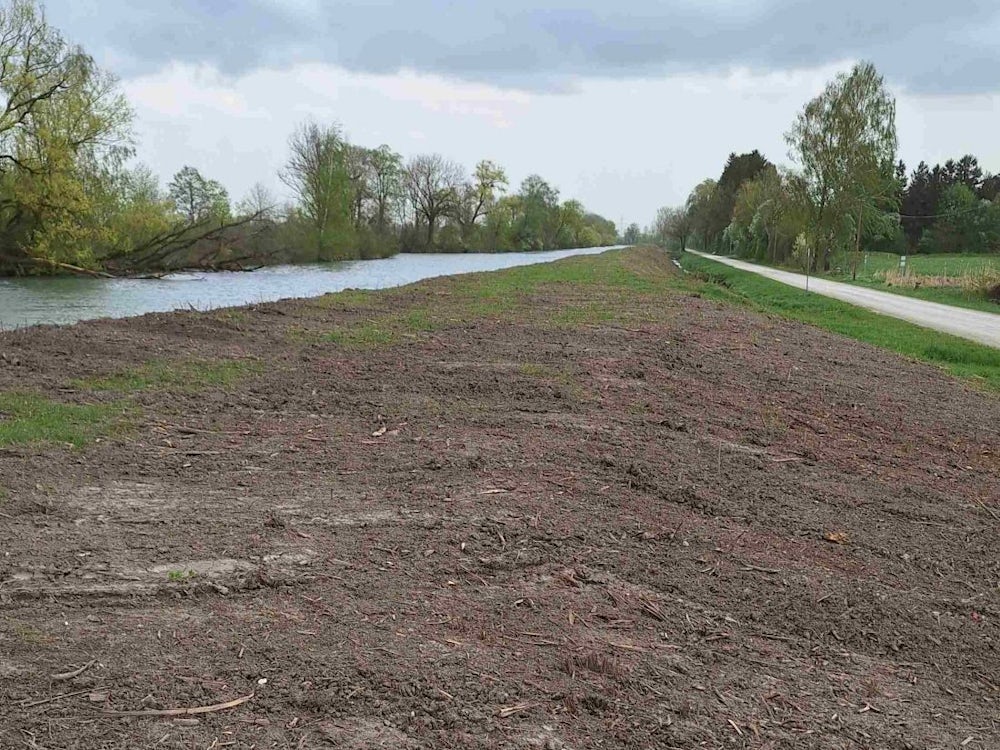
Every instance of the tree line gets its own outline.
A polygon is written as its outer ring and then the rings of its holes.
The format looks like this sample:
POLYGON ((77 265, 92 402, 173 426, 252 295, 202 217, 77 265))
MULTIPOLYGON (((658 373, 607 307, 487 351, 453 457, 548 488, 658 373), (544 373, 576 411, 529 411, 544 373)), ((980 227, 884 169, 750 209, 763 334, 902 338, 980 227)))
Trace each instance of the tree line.
POLYGON ((560 201, 559 191, 537 174, 524 179, 515 193, 508 194, 508 178, 505 169, 491 160, 480 160, 470 174, 461 165, 438 154, 420 154, 406 161, 386 144, 371 150, 350 143, 337 125, 322 126, 312 121, 301 125, 290 138, 290 158, 280 177, 297 197, 284 219, 300 236, 292 245, 322 260, 390 254, 396 252, 448 252, 538 250, 609 245, 618 241, 614 223, 588 211, 577 200, 560 201))
POLYGON ((690 246, 778 263, 791 263, 816 270, 829 270, 835 257, 845 257, 855 274, 862 250, 897 252, 1000 252, 1000 176, 985 173, 971 154, 930 169, 923 161, 908 176, 905 164, 897 158, 896 107, 882 77, 871 63, 862 63, 831 81, 823 92, 806 104, 785 136, 794 168, 778 167, 757 151, 730 155, 718 179, 706 179, 694 188, 683 206, 660 208, 649 233, 657 241, 682 247, 690 246))
POLYGON ((149 168, 135 162, 134 114, 116 79, 51 25, 36 0, 9 0, 0 10, 0 274, 70 272, 109 275, 154 273, 181 267, 242 268, 271 263, 381 257, 398 252, 536 250, 613 244, 618 239, 614 223, 585 210, 577 200, 560 201, 558 190, 535 174, 509 194, 505 170, 490 160, 479 161, 472 172, 438 154, 419 155, 407 160, 387 146, 367 148, 349 142, 339 126, 305 122, 290 137, 288 161, 279 176, 295 199, 283 202, 259 183, 241 201, 233 202, 224 186, 191 166, 183 166, 164 187, 149 168))

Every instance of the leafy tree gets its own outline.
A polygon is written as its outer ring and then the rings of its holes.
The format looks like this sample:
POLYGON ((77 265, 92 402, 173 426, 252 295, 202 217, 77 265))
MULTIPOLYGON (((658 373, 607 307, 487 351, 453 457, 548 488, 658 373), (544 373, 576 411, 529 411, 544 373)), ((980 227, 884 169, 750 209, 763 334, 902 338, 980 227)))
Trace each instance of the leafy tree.
POLYGON ((622 238, 624 244, 629 245, 637 245, 641 241, 642 235, 642 231, 639 225, 633 222, 626 229, 622 238))
POLYGON ((478 162, 474 171, 472 181, 467 183, 463 186, 459 209, 459 221, 466 230, 475 225, 478 220, 488 214, 498 199, 506 189, 508 182, 505 170, 490 160, 483 160, 478 162))
POLYGON ((513 233, 515 222, 521 211, 521 201, 520 196, 502 196, 487 215, 483 229, 483 248, 491 252, 503 252, 515 249, 513 233))
POLYGON ((223 221, 227 220, 230 214, 230 209, 228 193, 219 182, 203 177, 198 170, 190 166, 185 166, 168 182, 168 194, 176 209, 188 223, 193 224, 213 218, 223 221))
POLYGON ((0 262, 5 268, 41 265, 48 268, 95 267, 104 248, 116 242, 115 227, 108 219, 120 203, 114 193, 124 161, 132 154, 131 110, 120 92, 116 78, 101 71, 83 51, 68 44, 57 30, 50 26, 38 4, 17 0, 0 9, 0 95, 4 100, 0 118, 0 262))
POLYGON ((555 247, 556 239, 564 217, 559 210, 559 192, 538 175, 529 175, 522 183, 518 192, 520 213, 514 228, 514 236, 517 246, 529 250, 541 250, 555 247))
POLYGON ((965 253, 983 253, 1000 251, 1000 206, 980 199, 967 182, 957 182, 944 189, 939 208, 942 215, 932 228, 924 233, 919 248, 924 252, 965 253))
POLYGON ((337 125, 322 127, 312 121, 302 125, 292 134, 289 143, 291 153, 285 168, 280 174, 281 180, 295 192, 303 217, 310 226, 311 241, 320 260, 332 260, 349 256, 353 252, 354 236, 352 220, 355 194, 348 166, 348 146, 337 125))
POLYGON ((382 145, 368 153, 368 191, 372 206, 370 221, 378 233, 386 233, 392 213, 403 193, 402 184, 403 172, 402 157, 386 145, 382 145))
POLYGON ((716 243, 731 220, 739 188, 746 182, 755 178, 764 170, 774 166, 756 149, 751 152, 741 154, 731 153, 713 192, 710 203, 706 210, 706 215, 701 221, 703 225, 702 230, 703 235, 709 244, 716 243))
POLYGON ((706 179, 697 185, 688 197, 686 205, 688 215, 690 219, 693 233, 700 236, 702 249, 708 250, 713 227, 712 218, 712 209, 718 184, 712 179, 706 179))
POLYGON ((939 190, 932 177, 932 173, 926 162, 921 161, 911 175, 902 199, 901 207, 903 231, 911 246, 915 246, 926 228, 933 224, 933 219, 923 217, 929 217, 936 213, 939 196, 939 190))
POLYGON ((855 65, 850 74, 841 74, 818 96, 807 104, 786 136, 793 157, 802 167, 813 205, 813 220, 819 244, 816 255, 824 270, 828 269, 833 247, 859 247, 865 211, 883 210, 895 194, 894 165, 896 160, 897 138, 895 124, 895 101, 886 89, 883 79, 869 62, 855 65))
POLYGON ((983 199, 989 201, 994 201, 1000 194, 1000 174, 988 175, 984 178, 979 191, 979 196, 983 199))
POLYGON ((575 247, 585 247, 608 246, 616 244, 618 240, 618 231, 614 222, 596 214, 588 213, 584 217, 584 227, 582 231, 586 232, 587 241, 579 237, 575 243, 575 247), (588 230, 592 230, 596 237, 596 242, 592 240, 592 236, 588 230))

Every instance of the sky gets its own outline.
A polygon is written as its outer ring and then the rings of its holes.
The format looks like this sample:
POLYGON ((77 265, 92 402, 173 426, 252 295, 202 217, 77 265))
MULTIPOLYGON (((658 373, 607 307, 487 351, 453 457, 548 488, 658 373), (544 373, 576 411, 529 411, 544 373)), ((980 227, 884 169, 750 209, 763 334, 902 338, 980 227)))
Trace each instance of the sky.
POLYGON ((352 142, 373 148, 385 142, 406 157, 435 151, 471 168, 484 157, 504 165, 514 189, 527 174, 538 173, 562 192, 616 222, 649 224, 659 206, 680 204, 699 180, 718 176, 729 153, 758 149, 776 163, 790 164, 783 136, 804 104, 833 77, 860 59, 874 61, 896 96, 900 155, 912 169, 920 159, 933 163, 972 152, 989 171, 1000 172, 1000 4, 993 0, 913 1, 903 4, 880 0, 575 0, 372 0, 362 3, 303 0, 48 0, 48 19, 118 77, 136 112, 137 156, 165 181, 187 164, 224 184, 237 201, 258 181, 283 198, 288 195, 277 175, 286 159, 288 137, 300 122, 338 123, 352 142))

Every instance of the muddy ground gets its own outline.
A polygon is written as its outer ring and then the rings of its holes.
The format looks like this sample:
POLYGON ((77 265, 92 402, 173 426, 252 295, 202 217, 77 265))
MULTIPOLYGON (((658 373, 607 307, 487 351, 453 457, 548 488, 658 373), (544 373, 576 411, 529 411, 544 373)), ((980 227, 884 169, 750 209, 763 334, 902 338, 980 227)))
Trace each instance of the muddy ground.
POLYGON ((117 415, 84 447, 14 443, 0 449, 0 748, 1000 748, 1000 399, 927 367, 847 339, 706 300, 654 250, 562 261, 573 272, 443 279, 378 294, 351 294, 226 311, 166 314, 0 334, 0 391, 36 391, 63 403, 104 403, 117 415), (165 377, 142 383, 151 366, 181 373, 235 359, 240 377, 165 377), (164 709, 209 708, 204 714, 162 716, 164 709))

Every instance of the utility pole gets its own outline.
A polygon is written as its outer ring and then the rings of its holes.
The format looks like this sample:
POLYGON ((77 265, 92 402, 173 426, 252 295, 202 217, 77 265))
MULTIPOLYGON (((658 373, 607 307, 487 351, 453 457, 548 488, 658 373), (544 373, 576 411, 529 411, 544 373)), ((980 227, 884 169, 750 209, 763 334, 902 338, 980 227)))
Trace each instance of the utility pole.
POLYGON ((808 294, 809 290, 809 277, 811 265, 812 250, 811 246, 807 248, 806 261, 806 273, 805 290, 808 294))

